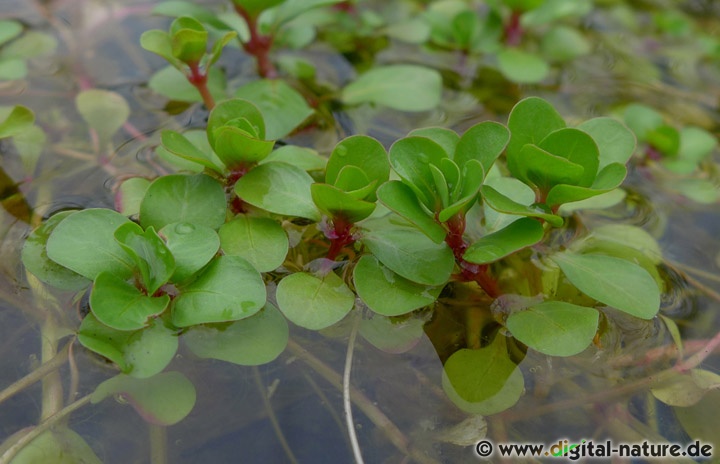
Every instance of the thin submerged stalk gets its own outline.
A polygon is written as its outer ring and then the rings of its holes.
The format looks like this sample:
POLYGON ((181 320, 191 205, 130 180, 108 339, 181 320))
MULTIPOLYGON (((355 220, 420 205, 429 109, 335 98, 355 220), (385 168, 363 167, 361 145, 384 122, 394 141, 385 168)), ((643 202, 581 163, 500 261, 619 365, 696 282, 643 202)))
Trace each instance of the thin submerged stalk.
POLYGON ((0 404, 43 378, 50 373, 56 370, 68 361, 68 344, 59 351, 56 355, 22 378, 0 391, 0 404))
POLYGON ((350 380, 353 356, 356 338, 361 318, 359 311, 355 316, 348 342, 343 378, 343 400, 346 423, 349 436, 356 464, 364 464, 364 462, 358 440, 354 423, 350 393, 350 380))
POLYGON ((78 409, 90 402, 92 394, 89 394, 60 410, 48 417, 38 425, 24 435, 19 438, 16 443, 6 450, 4 454, 0 457, 0 464, 9 464, 22 449, 36 438, 78 409))
POLYGON ((265 390, 265 386, 262 381, 259 370, 257 366, 253 366, 253 373, 255 382, 263 401, 263 404, 266 410, 274 431, 288 459, 291 464, 299 464, 289 444, 286 439, 276 415, 275 414, 267 394, 265 390))
POLYGON ((149 432, 151 449, 150 464, 168 464, 167 445, 167 427, 162 425, 153 424, 149 424, 149 432))

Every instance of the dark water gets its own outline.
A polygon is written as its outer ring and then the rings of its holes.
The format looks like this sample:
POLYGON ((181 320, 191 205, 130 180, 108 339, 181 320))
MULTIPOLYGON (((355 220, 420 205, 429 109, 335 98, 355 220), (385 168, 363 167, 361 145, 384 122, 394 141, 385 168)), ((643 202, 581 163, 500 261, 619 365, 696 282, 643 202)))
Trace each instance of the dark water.
MULTIPOLYGON (((159 143, 158 128, 202 125, 206 112, 196 106, 175 117, 162 110, 166 102, 143 85, 163 61, 139 49, 138 38, 143 30, 166 27, 168 20, 149 16, 150 3, 83 1, 29 2, 1 0, 0 18, 19 18, 34 30, 47 31, 60 41, 55 54, 31 61, 28 79, 0 84, 0 100, 3 105, 23 104, 33 108, 49 139, 33 178, 18 188, 40 218, 58 210, 82 207, 112 207, 114 182, 128 175, 152 175, 158 171, 151 147, 159 143), (94 153, 85 125, 73 105, 74 94, 81 85, 113 90, 126 98, 132 111, 128 124, 113 140, 113 150, 94 153)), ((197 358, 182 347, 168 369, 183 371, 197 388, 197 403, 188 418, 167 429, 167 463, 292 462, 279 437, 281 432, 297 462, 339 463, 353 460, 344 420, 341 390, 326 379, 306 353, 341 376, 350 325, 344 324, 319 335, 295 328, 291 334, 297 350, 288 349, 275 361, 257 369, 197 358)), ((525 377, 525 393, 517 406, 487 419, 487 433, 479 420, 466 428, 471 443, 487 436, 497 442, 554 443, 559 438, 609 438, 619 441, 689 442, 691 437, 679 424, 676 410, 652 399, 646 386, 622 389, 672 364, 669 359, 640 363, 647 352, 671 345, 671 336, 660 320, 638 321, 609 311, 611 330, 601 350, 592 350, 569 359, 549 358, 530 352, 520 365, 525 377)), ((594 52, 558 71, 554 86, 504 86, 516 95, 540 95, 552 101, 571 120, 606 114, 623 101, 640 101, 676 115, 678 123, 700 125, 718 133, 718 67, 704 61, 683 81, 683 60, 667 63, 659 78, 648 77, 639 64, 661 60, 651 53, 651 40, 633 40, 627 50, 619 50, 600 40, 602 30, 615 40, 627 33, 608 12, 590 15, 585 26, 597 40, 594 52)), ((414 463, 388 435, 396 429, 402 442, 428 462, 476 462, 473 446, 452 444, 447 431, 468 418, 441 391, 442 364, 431 341, 424 336, 412 350, 402 354, 385 354, 361 339, 357 341, 351 384, 394 425, 384 428, 355 407, 355 425, 366 463, 414 463)), ((699 205, 659 187, 641 172, 629 177, 628 189, 635 201, 584 217, 590 226, 619 221, 643 227, 658 239, 669 265, 665 273, 670 290, 663 301, 663 314, 676 320, 686 342, 712 339, 720 326, 717 308, 720 289, 720 214, 717 205, 699 205)), ((42 320, 51 308, 60 308, 59 325, 73 331, 79 322, 72 295, 57 292, 50 301, 32 292, 19 261, 19 250, 31 226, 4 210, 0 210, 0 390, 33 370, 41 363, 42 320)), ((343 134, 366 132, 389 144, 415 127, 441 124, 461 130, 480 120, 502 119, 516 99, 500 92, 482 105, 458 90, 446 89, 446 101, 439 110, 412 116, 393 111, 348 110, 339 126, 296 137, 292 142, 327 151, 343 134)), ((110 399, 75 411, 69 423, 104 463, 141 463, 150 461, 149 427, 132 408, 110 399)), ((36 383, 0 405, 0 442, 22 428, 36 424, 42 411, 40 384, 36 383)), ((74 398, 83 397, 116 372, 75 343, 72 354, 80 374, 74 398)), ((317 44, 304 51, 339 79, 351 72, 351 66, 336 54, 317 44)), ((252 63, 235 48, 221 62, 237 80, 253 76, 252 63)), ((709 34, 720 31, 715 2, 688 2, 688 8, 700 11, 709 34)), ((2 169, 16 181, 24 177, 11 145, 2 144, 2 169)), ((455 58, 416 50, 414 58, 442 68, 455 58)), ((379 54, 378 61, 403 60, 407 48, 396 43, 379 54)), ((474 74, 473 66, 448 71, 461 80, 474 74)), ((66 391, 72 375, 66 364, 59 371, 66 391)), ((719 371, 717 355, 702 364, 706 370, 719 371)))

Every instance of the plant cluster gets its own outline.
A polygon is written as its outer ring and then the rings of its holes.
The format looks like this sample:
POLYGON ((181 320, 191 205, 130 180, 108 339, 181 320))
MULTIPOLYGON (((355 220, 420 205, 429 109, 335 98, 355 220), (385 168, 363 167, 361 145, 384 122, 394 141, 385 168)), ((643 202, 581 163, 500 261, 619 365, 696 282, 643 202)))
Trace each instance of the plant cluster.
MULTIPOLYGON (((560 207, 607 193, 620 186, 636 144, 632 132, 613 118, 595 118, 573 128, 544 100, 530 97, 515 105, 506 126, 492 121, 475 124, 461 135, 444 128, 417 129, 394 143, 387 152, 375 138, 357 135, 340 141, 326 160, 288 145, 273 151, 275 141, 267 139, 262 111, 248 101, 236 98, 218 103, 210 113, 204 140, 193 141, 178 131, 162 132, 162 149, 202 172, 164 175, 151 181, 139 177, 124 182, 118 201, 121 210, 93 209, 55 214, 29 237, 22 256, 26 267, 42 281, 67 289, 88 288, 90 311, 79 328, 80 343, 113 361, 128 375, 144 379, 162 371, 176 353, 179 332, 196 355, 252 365, 269 362, 284 350, 288 335, 287 321, 315 331, 335 324, 352 311, 367 307, 381 316, 400 316, 432 305, 448 286, 469 285, 490 301, 503 301, 513 294, 524 298, 507 302, 491 317, 521 344, 549 355, 570 356, 585 350, 597 336, 604 305, 647 320, 659 311, 661 283, 657 278, 655 257, 627 253, 612 240, 600 238, 556 242, 554 231, 566 224, 560 207), (502 279, 510 268, 522 278, 502 279)), ((476 404, 472 409, 490 414, 514 404, 522 389, 511 389, 511 398, 483 403, 497 393, 517 367, 506 354, 498 372, 483 372, 481 358, 503 352, 496 345, 483 349, 479 338, 447 359, 449 384, 461 400, 476 404), (495 380, 487 389, 477 388, 479 371, 495 380)))

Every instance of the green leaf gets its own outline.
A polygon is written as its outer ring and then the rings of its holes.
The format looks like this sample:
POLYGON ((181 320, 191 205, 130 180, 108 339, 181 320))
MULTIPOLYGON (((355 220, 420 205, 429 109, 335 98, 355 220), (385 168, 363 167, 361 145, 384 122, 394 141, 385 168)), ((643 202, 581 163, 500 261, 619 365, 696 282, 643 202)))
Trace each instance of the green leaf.
POLYGON ((130 114, 130 109, 125 99, 120 94, 110 91, 95 89, 80 91, 75 100, 78 111, 89 126, 96 131, 101 143, 108 143, 116 132, 123 126, 130 114))
POLYGON ((27 65, 25 60, 21 58, 4 58, 0 57, 0 81, 6 80, 8 81, 20 79, 24 78, 28 73, 27 65))
POLYGON ((335 181, 334 187, 347 193, 355 199, 364 199, 374 193, 378 181, 371 181, 368 175, 360 168, 356 166, 348 165, 341 169, 335 181))
POLYGON ((130 222, 122 225, 115 231, 114 236, 117 241, 133 260, 141 275, 144 286, 148 294, 152 295, 169 280, 175 269, 175 261, 170 251, 151 226, 145 231, 137 224, 130 222))
POLYGON ((180 295, 173 300, 172 311, 172 322, 179 327, 186 327, 199 324, 234 321, 249 317, 256 313, 266 304, 266 290, 260 273, 246 260, 238 256, 220 256, 211 262, 193 282, 181 288, 180 295))
POLYGON ((507 320, 506 325, 514 337, 526 345, 544 354, 552 356, 572 356, 585 350, 591 343, 597 331, 598 326, 599 314, 597 310, 560 301, 547 301, 510 315, 507 320))
POLYGON ((540 44, 540 48, 544 57, 552 61, 556 61, 560 62, 572 60, 581 56, 589 54, 592 50, 593 45, 585 36, 576 29, 566 26, 555 26, 544 34, 540 44))
POLYGON ((706 179, 700 179, 692 178, 690 179, 682 179, 671 182, 668 186, 670 189, 678 192, 696 202, 703 204, 712 204, 720 200, 720 191, 716 185, 711 181, 706 179))
MULTIPOLYGON (((529 186, 515 178, 511 177, 502 177, 488 176, 485 182, 485 184, 491 187, 505 197, 521 205, 531 205, 535 199, 535 194, 529 186)), ((488 232, 492 232, 500 230, 511 223, 517 220, 518 216, 499 212, 489 206, 488 201, 483 204, 484 222, 484 229, 488 232)))
POLYGON ((238 37, 238 32, 234 31, 230 31, 225 33, 222 37, 215 42, 210 53, 206 58, 207 60, 205 64, 206 68, 207 67, 211 66, 219 60, 221 56, 223 48, 232 40, 238 37))
POLYGON ((604 168, 596 179, 593 188, 578 187, 573 185, 565 185, 563 184, 554 186, 547 195, 546 204, 551 207, 571 202, 577 202, 606 193, 620 186, 625 177, 627 172, 625 166, 618 163, 612 163, 604 168))
POLYGON ((189 278, 207 264, 215 255, 218 251, 220 246, 220 239, 215 231, 211 228, 203 225, 184 222, 168 224, 160 230, 159 235, 165 239, 167 247, 173 255, 175 262, 175 270, 171 277, 172 282, 181 283, 189 278))
POLYGON ((279 79, 264 79, 245 84, 236 90, 235 96, 249 101, 255 104, 262 113, 266 126, 266 137, 272 141, 286 136, 299 126, 314 113, 302 95, 283 81, 279 79))
POLYGON ((477 241, 470 245, 463 256, 466 261, 477 264, 485 264, 494 262, 524 248, 534 245, 542 240, 544 234, 544 230, 541 224, 538 220, 529 218, 521 218, 500 230, 491 234, 483 236, 477 241))
POLYGON ((198 63, 205 54, 207 49, 208 33, 199 21, 191 17, 183 16, 174 20, 170 27, 170 36, 172 52, 174 57, 187 64, 198 63))
POLYGON ((122 374, 107 380, 100 384, 92 394, 91 401, 95 404, 112 395, 128 403, 149 423, 167 426, 177 423, 187 416, 194 406, 196 399, 196 392, 192 383, 182 374, 178 372, 165 372, 146 379, 133 378, 122 374))
POLYGON ((545 220, 552 225, 556 227, 561 227, 564 221, 560 216, 547 213, 541 209, 533 206, 528 206, 518 203, 502 194, 488 185, 484 185, 481 190, 482 195, 486 203, 495 210, 503 213, 531 217, 537 217, 545 220))
POLYGON ((638 140, 642 141, 646 140, 647 133, 659 127, 664 123, 662 115, 655 110, 647 106, 640 104, 630 104, 625 108, 624 115, 624 120, 627 125, 635 134, 638 140))
POLYGON ((689 407, 697 404, 709 391, 720 389, 720 375, 713 372, 699 369, 692 369, 687 373, 678 373, 669 380, 656 386, 651 389, 653 396, 664 403, 672 406, 689 407))
POLYGON ((591 230, 590 239, 605 242, 610 242, 637 250, 647 257, 655 264, 660 264, 662 261, 662 251, 658 242, 650 233, 639 227, 627 224, 607 224, 591 230))
MULTIPOLYGON (((313 9, 336 4, 341 2, 344 0, 285 0, 278 8, 274 17, 274 27, 276 28, 313 9)), ((274 2, 277 0, 270 0, 274 2)))
POLYGON ((594 140, 586 133, 580 130, 571 128, 563 128, 555 131, 549 134, 537 145, 542 149, 554 155, 562 157, 582 167, 583 173, 577 185, 585 187, 591 186, 598 172, 599 158, 599 150, 594 140))
POLYGON ((9 463, 14 464, 33 464, 42 463, 65 464, 101 464, 102 462, 82 437, 78 434, 64 425, 60 425, 45 431, 21 448, 17 454, 9 463))
POLYGON ((47 254, 50 259, 63 266, 81 275, 93 280, 102 272, 112 273, 121 278, 127 278, 132 274, 133 264, 132 258, 126 253, 114 239, 114 232, 120 226, 128 222, 127 218, 111 210, 105 209, 87 209, 75 213, 66 218, 56 226, 47 242, 47 254))
POLYGON ((275 162, 257 166, 241 178, 235 185, 235 191, 242 200, 252 205, 272 213, 290 216, 306 218, 315 221, 320 221, 320 215, 312 199, 310 187, 314 181, 311 176, 301 169, 285 163, 275 162))
POLYGON ((119 206, 120 213, 129 217, 139 215, 140 205, 151 182, 147 179, 142 177, 133 177, 123 181, 120 186, 119 193, 116 197, 116 202, 119 206))
POLYGON ((558 112, 546 101, 537 97, 529 97, 518 102, 513 108, 509 116, 507 126, 511 133, 511 138, 507 146, 508 167, 512 173, 518 170, 518 166, 512 166, 510 158, 520 152, 525 144, 537 144, 552 132, 565 127, 565 122, 558 112))
POLYGON ((432 140, 443 148, 448 158, 452 158, 453 154, 456 152, 456 148, 461 137, 453 130, 441 127, 429 127, 427 128, 423 128, 415 129, 408 133, 408 137, 425 137, 432 140))
MULTIPOLYGON (((325 180, 328 184, 336 185, 340 171, 347 166, 354 166, 360 169, 371 180, 376 180, 378 186, 385 182, 389 179, 390 167, 387 153, 382 145, 376 139, 362 135, 356 135, 344 139, 335 146, 327 163, 326 169, 325 180)), ((374 195, 368 199, 374 202, 374 195)))
POLYGON ((135 330, 140 329, 148 325, 151 318, 160 314, 166 309, 170 301, 169 295, 164 295, 157 297, 148 296, 132 284, 108 272, 102 272, 96 277, 90 297, 90 305, 93 313, 101 323, 118 330, 135 330))
POLYGON ((0 20, 0 46, 8 42, 22 33, 23 27, 21 23, 17 21, 13 20, 0 20))
POLYGON ((214 149, 216 154, 229 169, 245 168, 249 165, 259 162, 269 155, 275 145, 275 141, 267 141, 258 139, 244 130, 239 128, 227 125, 220 127, 214 131, 214 149))
POLYGON ((218 232, 222 249, 225 255, 239 256, 247 260, 260 272, 270 272, 282 265, 287 254, 289 245, 287 234, 280 224, 274 220, 267 218, 252 217, 245 215, 238 215, 235 219, 223 225, 218 232))
POLYGON ((720 442, 720 431, 715 424, 717 419, 720 415, 720 390, 715 390, 709 392, 697 403, 689 407, 674 407, 673 410, 682 427, 689 436, 703 443, 716 443, 720 442))
POLYGON ((331 185, 316 183, 311 186, 311 192, 313 200, 321 212, 331 218, 341 217, 348 221, 355 223, 360 221, 370 216, 375 209, 375 204, 370 202, 355 199, 349 194, 331 185))
POLYGON ((61 221, 75 212, 71 211, 63 211, 52 216, 33 231, 25 241, 22 250, 22 261, 26 269, 40 280, 54 287, 69 290, 77 290, 89 286, 90 281, 79 274, 58 264, 47 256, 46 246, 48 239, 54 230, 61 221))
POLYGON ((549 73, 549 65, 539 56, 517 49, 507 48, 501 50, 497 55, 499 71, 508 79, 516 83, 538 83, 545 79, 549 73))
POLYGON ((455 264, 453 253, 445 243, 435 243, 417 229, 408 226, 394 225, 385 220, 366 221, 363 231, 362 241, 382 264, 401 276, 416 283, 435 286, 444 285, 448 280, 455 264))
POLYGON ((475 125, 468 129, 462 136, 459 141, 453 159, 460 168, 469 160, 473 159, 479 161, 483 168, 485 173, 489 172, 490 168, 506 147, 510 139, 510 132, 504 125, 490 121, 486 121, 475 125))
POLYGON ((440 102, 442 90, 442 78, 437 71, 425 67, 414 65, 392 65, 375 68, 361 75, 342 90, 341 100, 348 105, 355 105, 363 103, 371 103, 388 107, 402 111, 425 111, 435 108, 440 102))
POLYGON ((173 359, 178 347, 178 337, 174 329, 169 327, 160 319, 153 320, 149 327, 134 331, 122 331, 111 328, 102 323, 91 313, 84 318, 78 332, 78 339, 83 346, 92 351, 107 358, 117 364, 124 373, 139 378, 145 378, 150 377, 162 371, 173 359))
POLYGON ((438 297, 442 288, 418 284, 402 277, 381 264, 374 256, 363 255, 355 267, 353 276, 356 292, 366 305, 375 312, 387 316, 396 316, 405 314, 419 308, 432 304, 438 297))
POLYGON ((335 273, 331 272, 321 277, 302 272, 298 272, 284 277, 278 285, 276 296, 279 308, 290 321, 299 326, 313 330, 319 330, 330 326, 341 320, 354 307, 355 295, 335 273))
POLYGON ((634 316, 644 319, 650 319, 655 316, 659 309, 660 303, 660 294, 658 286, 652 277, 638 265, 622 259, 598 254, 586 254, 582 255, 569 252, 552 254, 551 259, 558 264, 569 281, 581 291, 592 298, 634 316))
POLYGON ((250 317, 229 324, 207 325, 199 325, 193 327, 183 335, 183 339, 194 354, 202 358, 218 359, 240 365, 251 366, 266 364, 274 360, 285 350, 289 337, 289 327, 282 313, 271 304, 267 304, 261 311, 250 317))
POLYGON ((286 0, 232 0, 235 5, 240 7, 251 17, 257 18, 261 12, 265 10, 276 6, 284 2, 286 0))
POLYGON ((680 158, 698 163, 710 155, 718 144, 717 138, 707 131, 697 127, 687 127, 680 130, 680 145, 679 152, 680 158))
POLYGON ((210 145, 214 147, 215 143, 215 134, 216 130, 234 121, 242 120, 246 120, 250 125, 254 131, 254 135, 261 140, 266 138, 265 123, 262 114, 256 105, 246 100, 240 99, 230 99, 219 103, 214 107, 210 114, 207 125, 207 137, 210 145))
POLYGON ((50 55, 54 52, 57 47, 57 39, 52 35, 48 33, 29 30, 20 37, 3 47, 2 52, 2 56, 8 58, 19 58, 26 59, 50 55))
POLYGON ((0 124, 0 139, 9 137, 13 137, 21 134, 33 126, 35 119, 35 114, 25 106, 15 105, 5 119, 0 124))
POLYGON ((172 65, 177 68, 181 67, 181 62, 173 54, 172 44, 171 39, 168 33, 162 30, 155 29, 153 30, 145 31, 140 38, 141 47, 150 52, 154 53, 164 58, 172 65))
POLYGON ((612 163, 626 164, 633 154, 636 146, 636 140, 634 134, 622 123, 614 119, 605 117, 600 117, 591 119, 582 123, 577 128, 589 134, 597 144, 599 151, 599 159, 598 172, 612 163))
POLYGON ((412 349, 424 336, 423 327, 426 321, 421 318, 409 318, 399 321, 389 317, 384 317, 379 315, 375 315, 369 319, 362 319, 359 330, 360 335, 377 348, 387 353, 398 354, 406 352, 412 349))
POLYGON ((399 176, 418 194, 418 199, 431 211, 435 211, 440 206, 433 176, 429 167, 430 163, 439 168, 442 159, 447 158, 445 152, 441 146, 426 137, 408 137, 396 141, 391 147, 389 153, 390 163, 399 176))
POLYGON ((522 393, 524 385, 522 374, 516 365, 512 362, 504 351, 499 349, 501 341, 496 339, 491 346, 475 350, 461 349, 452 354, 447 360, 444 366, 442 381, 444 389, 452 401, 462 409, 472 413, 488 415, 499 412, 510 407, 518 400, 522 393))
POLYGON ((157 230, 162 229, 165 225, 178 222, 187 222, 217 229, 225 222, 226 206, 226 197, 222 186, 219 182, 204 174, 188 175, 175 174, 160 177, 151 183, 140 206, 140 222, 143 228, 153 227, 157 230))
POLYGON ((666 156, 674 157, 678 154, 680 143, 680 135, 677 129, 667 125, 662 125, 645 133, 645 138, 647 142, 666 156))
POLYGON ((274 150, 264 159, 260 161, 260 164, 271 162, 282 162, 296 166, 305 171, 319 171, 325 169, 328 159, 320 155, 314 149, 292 145, 285 145, 274 150))
POLYGON ((559 184, 565 184, 576 185, 582 180, 584 171, 583 167, 561 156, 555 155, 533 144, 527 144, 518 152, 508 156, 508 167, 512 166, 511 172, 515 177, 542 192, 547 192, 553 187, 559 184))
POLYGON ((417 197, 410 187, 399 181, 390 181, 382 185, 377 192, 380 201, 386 206, 416 226, 432 240, 436 243, 442 243, 447 233, 445 229, 434 220, 429 212, 422 206, 417 197))
POLYGON ((184 135, 174 131, 164 129, 161 133, 162 146, 169 152, 183 159, 197 163, 217 173, 222 174, 223 168, 218 165, 215 158, 209 153, 199 148, 194 144, 184 135))
MULTIPOLYGON (((172 66, 167 66, 154 73, 148 82, 148 87, 159 94, 176 101, 193 102, 203 102, 202 97, 196 87, 189 83, 186 76, 179 70, 172 66)), ((215 101, 221 101, 227 98, 225 93, 226 83, 224 74, 215 67, 211 67, 208 72, 208 78, 207 85, 209 90, 215 101)))

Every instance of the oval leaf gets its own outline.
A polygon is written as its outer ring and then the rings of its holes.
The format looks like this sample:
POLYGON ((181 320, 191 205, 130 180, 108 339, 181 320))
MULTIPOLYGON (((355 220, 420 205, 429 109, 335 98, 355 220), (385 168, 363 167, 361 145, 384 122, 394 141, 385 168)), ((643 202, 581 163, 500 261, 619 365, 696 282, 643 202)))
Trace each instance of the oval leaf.
POLYGON ((541 241, 544 235, 544 230, 540 222, 534 219, 528 218, 521 218, 500 230, 491 234, 484 236, 470 246, 465 253, 463 257, 466 261, 477 264, 485 264, 493 262, 503 258, 522 249, 535 244, 541 241))
POLYGON ((338 276, 331 272, 322 277, 300 272, 284 277, 278 285, 276 296, 279 308, 289 320, 299 326, 313 330, 319 330, 330 326, 341 320, 354 307, 355 295, 338 276))
POLYGON ((252 205, 272 213, 305 218, 315 221, 320 221, 320 215, 312 199, 310 187, 313 182, 313 178, 303 170, 294 166, 279 162, 273 162, 258 166, 239 179, 235 186, 235 191, 242 200, 252 205))
POLYGON ((597 331, 599 316, 598 310, 559 301, 547 301, 512 314, 508 318, 506 323, 507 327, 515 338, 526 345, 542 353, 553 356, 570 356, 580 353, 590 345, 597 331))
POLYGON ((166 245, 174 257, 176 266, 171 280, 176 283, 181 283, 197 272, 211 260, 219 250, 220 244, 220 239, 215 231, 209 227, 190 223, 183 222, 169 224, 160 230, 160 235, 165 238, 166 245))
POLYGON ((147 326, 150 318, 161 314, 168 306, 170 299, 168 295, 157 297, 148 296, 133 285, 111 273, 104 272, 97 275, 90 297, 90 305, 93 313, 99 321, 108 326, 120 330, 136 330, 147 326))
POLYGON ((201 358, 211 358, 225 361, 240 365, 252 366, 265 364, 271 362, 283 352, 289 339, 289 330, 287 322, 280 311, 269 303, 261 311, 250 317, 224 325, 201 325, 193 327, 182 336, 191 351, 201 358))
POLYGON ((149 187, 140 207, 140 222, 143 228, 153 227, 158 231, 168 224, 179 222, 186 222, 217 229, 225 222, 226 206, 226 197, 222 186, 219 182, 204 174, 190 175, 173 174, 157 178, 149 187))
POLYGON ((140 379, 128 376, 122 374, 107 380, 100 384, 93 393, 91 399, 92 403, 97 403, 111 395, 118 397, 128 403, 149 423, 160 425, 172 425, 180 421, 188 415, 194 406, 196 399, 196 392, 194 386, 181 372, 165 372, 146 379, 140 379))
POLYGON ((269 272, 274 270, 282 264, 287 254, 289 245, 287 234, 280 224, 270 218, 259 218, 240 215, 231 221, 223 225, 218 232, 222 249, 226 255, 239 256, 247 260, 260 272, 269 272))
POLYGON ((356 292, 366 305, 375 312, 387 316, 395 316, 405 314, 419 308, 432 304, 438 297, 442 288, 423 285, 410 281, 400 276, 378 262, 374 256, 364 255, 355 266, 353 276, 356 292))
POLYGON ((361 75, 343 89, 341 98, 343 102, 349 105, 354 105, 362 103, 372 103, 403 111, 424 111, 432 109, 439 104, 442 90, 442 79, 439 73, 432 69, 415 65, 392 65, 373 69, 361 75))
POLYGON ((185 327, 198 324, 234 321, 248 317, 256 313, 266 304, 266 290, 260 273, 246 260, 237 256, 221 256, 216 259, 188 286, 181 288, 181 294, 173 300, 172 311, 172 322, 179 327, 185 327))
POLYGON ((397 226, 389 224, 385 221, 374 221, 366 224, 367 229, 363 231, 362 241, 382 264, 403 277, 419 284, 436 286, 443 285, 447 282, 454 267, 455 261, 452 251, 445 243, 438 244, 433 242, 421 232, 416 229, 406 226, 397 226))
POLYGON ((94 279, 102 272, 109 272, 123 278, 129 277, 133 271, 133 263, 131 258, 114 239, 115 229, 130 221, 120 214, 108 209, 87 209, 73 214, 60 222, 51 234, 47 244, 47 251, 48 257, 57 263, 73 271, 90 279, 94 279))
POLYGON ((660 292, 654 279, 641 267, 628 261, 614 257, 596 254, 588 254, 582 255, 569 252, 553 254, 550 258, 557 263, 569 281, 585 294, 603 303, 616 308, 629 314, 644 319, 650 319, 657 314, 660 304, 660 292))

